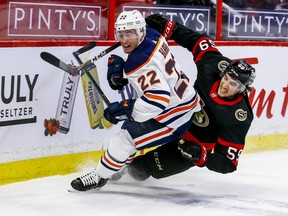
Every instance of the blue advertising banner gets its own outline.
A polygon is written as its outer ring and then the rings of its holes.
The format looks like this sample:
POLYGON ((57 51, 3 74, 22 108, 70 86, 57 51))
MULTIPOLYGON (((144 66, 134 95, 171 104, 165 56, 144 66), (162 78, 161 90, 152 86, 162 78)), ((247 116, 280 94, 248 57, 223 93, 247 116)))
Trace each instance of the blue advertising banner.
POLYGON ((228 28, 227 37, 231 39, 255 39, 253 40, 262 39, 273 40, 277 39, 288 40, 288 12, 271 11, 241 10, 235 10, 233 13, 229 11, 228 18, 228 28))

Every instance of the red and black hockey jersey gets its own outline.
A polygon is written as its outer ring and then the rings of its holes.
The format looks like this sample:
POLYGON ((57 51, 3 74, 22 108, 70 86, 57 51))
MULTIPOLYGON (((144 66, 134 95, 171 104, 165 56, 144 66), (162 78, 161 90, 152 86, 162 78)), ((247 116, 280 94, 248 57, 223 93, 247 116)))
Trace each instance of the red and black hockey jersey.
POLYGON ((202 112, 194 115, 193 124, 183 138, 196 141, 206 146, 209 151, 206 167, 211 170, 224 173, 231 172, 235 170, 238 164, 239 157, 244 147, 245 139, 253 118, 253 113, 247 97, 242 94, 231 100, 220 99, 217 94, 217 89, 219 85, 221 77, 219 75, 224 68, 232 61, 220 53, 211 39, 205 34, 200 34, 178 24, 178 29, 173 34, 173 39, 179 44, 192 52, 197 68, 197 78, 194 85, 202 100, 202 112))

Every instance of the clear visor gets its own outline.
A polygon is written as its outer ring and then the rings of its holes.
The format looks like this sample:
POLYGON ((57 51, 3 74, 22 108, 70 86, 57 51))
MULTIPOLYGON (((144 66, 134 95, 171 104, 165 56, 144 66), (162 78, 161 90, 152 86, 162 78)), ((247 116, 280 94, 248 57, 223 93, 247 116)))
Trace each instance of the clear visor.
POLYGON ((136 39, 140 37, 136 34, 137 33, 130 31, 122 32, 118 31, 120 32, 116 32, 115 37, 116 40, 122 40, 126 39, 127 40, 132 39, 136 39))
POLYGON ((230 75, 228 76, 230 81, 229 80, 229 84, 237 89, 240 93, 244 91, 246 88, 241 81, 236 78, 232 72, 227 72, 227 75, 230 75))

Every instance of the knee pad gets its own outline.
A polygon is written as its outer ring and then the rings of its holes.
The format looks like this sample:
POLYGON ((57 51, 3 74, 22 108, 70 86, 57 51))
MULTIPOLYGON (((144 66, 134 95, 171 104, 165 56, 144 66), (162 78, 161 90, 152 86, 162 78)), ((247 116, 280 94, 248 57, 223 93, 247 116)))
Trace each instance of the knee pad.
MULTIPOLYGON (((137 179, 137 177, 144 181, 151 176, 154 178, 159 179, 174 175, 183 172, 187 170, 193 166, 193 164, 184 159, 181 154, 177 147, 177 142, 172 142, 161 146, 156 149, 145 154, 146 155, 136 157, 133 162, 129 165, 131 174, 133 178, 137 179)), ((129 173, 129 168, 128 171, 129 173)))
POLYGON ((150 177, 150 174, 146 171, 145 166, 145 162, 144 158, 141 158, 144 156, 139 156, 135 158, 132 163, 127 166, 127 170, 129 175, 136 180, 140 181, 144 181, 150 177))

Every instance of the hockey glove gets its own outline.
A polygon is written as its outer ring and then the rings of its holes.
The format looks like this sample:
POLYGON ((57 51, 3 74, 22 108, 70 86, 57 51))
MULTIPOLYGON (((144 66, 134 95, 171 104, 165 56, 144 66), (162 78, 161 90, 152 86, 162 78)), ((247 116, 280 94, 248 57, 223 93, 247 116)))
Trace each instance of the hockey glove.
POLYGON ((172 21, 168 20, 161 15, 159 14, 154 14, 149 16, 145 19, 147 26, 156 30, 164 36, 166 40, 173 39, 173 32, 175 32, 177 28, 177 25, 172 21))
POLYGON ((127 100, 123 100, 125 101, 111 103, 104 111, 104 116, 107 120, 113 124, 117 124, 119 121, 129 119, 131 122, 133 119, 131 116, 133 109, 135 101, 135 99, 129 99, 127 100))
POLYGON ((124 78, 123 77, 123 70, 125 65, 125 61, 120 57, 116 55, 111 55, 108 60, 108 68, 107 79, 110 87, 114 90, 122 90, 123 86, 127 85, 128 83, 128 79, 124 78))
POLYGON ((205 163, 207 158, 207 152, 205 147, 195 142, 190 141, 186 141, 182 139, 178 141, 178 148, 181 152, 183 158, 184 158, 196 166, 204 166, 205 163))

